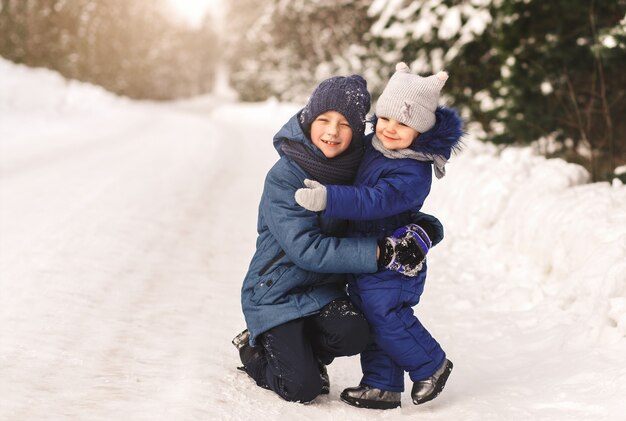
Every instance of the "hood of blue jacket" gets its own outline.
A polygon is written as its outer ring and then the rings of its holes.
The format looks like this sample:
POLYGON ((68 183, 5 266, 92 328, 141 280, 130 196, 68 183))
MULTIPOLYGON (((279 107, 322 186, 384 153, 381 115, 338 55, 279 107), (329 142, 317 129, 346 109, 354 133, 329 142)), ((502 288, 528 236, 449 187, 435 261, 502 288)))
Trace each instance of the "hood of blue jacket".
MULTIPOLYGON (((279 131, 274 135, 273 144, 275 148, 281 157, 286 154, 282 151, 282 144, 287 140, 301 143, 320 157, 324 159, 328 159, 319 148, 315 146, 307 135, 303 130, 299 122, 300 111, 287 121, 279 131)), ((363 137, 357 138, 353 137, 347 152, 354 148, 363 147, 363 137)))
POLYGON ((299 122, 299 117, 300 111, 290 118, 274 136, 273 141, 273 145, 281 157, 286 154, 282 150, 283 143, 287 140, 304 144, 308 148, 313 151, 321 157, 325 158, 322 152, 316 147, 312 143, 302 129, 299 122))
MULTIPOLYGON (((409 147, 416 152, 435 155, 441 155, 449 159, 453 151, 459 151, 462 145, 461 140, 464 133, 463 128, 463 121, 455 109, 440 106, 435 110, 436 121, 434 126, 429 130, 420 134, 416 141, 409 147)), ((377 118, 375 115, 372 122, 374 127, 376 126, 377 118)))

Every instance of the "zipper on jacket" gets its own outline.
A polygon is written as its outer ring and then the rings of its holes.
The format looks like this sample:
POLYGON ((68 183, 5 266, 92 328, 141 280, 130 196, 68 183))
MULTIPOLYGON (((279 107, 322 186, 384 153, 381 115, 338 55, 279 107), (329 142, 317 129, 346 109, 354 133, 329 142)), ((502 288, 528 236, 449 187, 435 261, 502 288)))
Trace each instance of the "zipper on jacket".
POLYGON ((258 276, 261 276, 265 274, 270 268, 273 264, 284 256, 285 256, 285 253, 282 249, 278 254, 265 265, 258 274, 258 276))

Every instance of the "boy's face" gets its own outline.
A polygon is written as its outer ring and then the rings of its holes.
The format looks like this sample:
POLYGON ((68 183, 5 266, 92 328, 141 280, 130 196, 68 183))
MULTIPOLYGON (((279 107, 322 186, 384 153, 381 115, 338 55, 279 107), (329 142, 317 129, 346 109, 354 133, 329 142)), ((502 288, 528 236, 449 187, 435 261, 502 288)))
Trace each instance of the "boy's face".
POLYGON ((320 149, 327 158, 333 158, 344 152, 350 145, 352 138, 352 129, 348 122, 343 115, 335 111, 329 111, 318 115, 311 125, 311 140, 314 145, 320 149))
POLYGON ((376 126, 376 134, 383 144, 386 149, 391 150, 395 150, 408 148, 419 134, 416 130, 399 122, 399 121, 383 117, 379 117, 376 126))

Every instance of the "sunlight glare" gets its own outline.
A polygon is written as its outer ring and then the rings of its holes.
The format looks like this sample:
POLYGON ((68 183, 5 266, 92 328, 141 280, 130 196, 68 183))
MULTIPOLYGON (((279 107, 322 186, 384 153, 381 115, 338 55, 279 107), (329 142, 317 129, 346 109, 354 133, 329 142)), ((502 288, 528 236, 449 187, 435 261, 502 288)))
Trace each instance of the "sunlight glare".
POLYGON ((167 3, 169 4, 173 11, 190 24, 194 26, 199 25, 206 13, 213 13, 213 9, 218 6, 219 0, 168 0, 167 3))

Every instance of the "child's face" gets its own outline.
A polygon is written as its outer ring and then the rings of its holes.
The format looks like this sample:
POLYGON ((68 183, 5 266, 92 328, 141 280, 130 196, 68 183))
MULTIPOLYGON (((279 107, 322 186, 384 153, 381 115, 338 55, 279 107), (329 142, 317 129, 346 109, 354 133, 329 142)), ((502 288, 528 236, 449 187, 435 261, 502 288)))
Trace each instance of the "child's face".
POLYGON ((352 129, 348 122, 343 115, 335 111, 328 111, 318 116, 313 122, 311 126, 311 139, 313 144, 320 149, 327 158, 333 158, 344 152, 350 145, 352 138, 352 129))
POLYGON ((386 149, 391 150, 395 150, 408 148, 419 134, 416 130, 399 122, 399 121, 383 117, 379 117, 376 126, 376 134, 383 144, 386 149))

